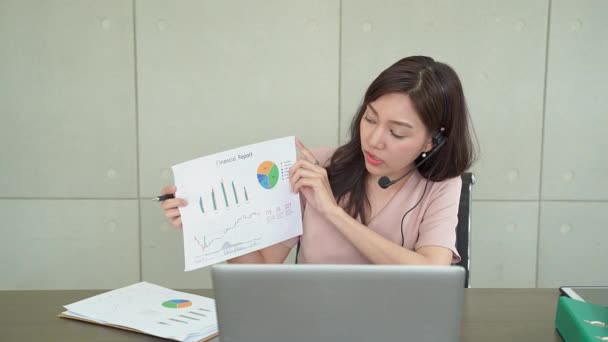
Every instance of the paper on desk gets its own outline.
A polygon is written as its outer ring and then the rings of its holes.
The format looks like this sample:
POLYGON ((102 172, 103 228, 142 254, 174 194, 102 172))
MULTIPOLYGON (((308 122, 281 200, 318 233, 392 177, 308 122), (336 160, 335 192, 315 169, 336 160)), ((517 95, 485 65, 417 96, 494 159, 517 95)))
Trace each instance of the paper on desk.
POLYGON ((138 330, 144 333, 164 338, 182 341, 197 341, 205 337, 217 333, 217 320, 214 299, 176 291, 145 282, 141 282, 136 284, 104 293, 75 303, 64 306, 68 311, 64 314, 86 319, 105 324, 110 324, 138 330))
POLYGON ((185 270, 189 271, 252 252, 302 234, 301 212, 299 195, 292 193, 289 181, 289 168, 296 162, 295 137, 287 137, 246 146, 192 160, 172 167, 177 189, 176 197, 188 200, 188 205, 179 209, 182 219, 185 261, 185 270))

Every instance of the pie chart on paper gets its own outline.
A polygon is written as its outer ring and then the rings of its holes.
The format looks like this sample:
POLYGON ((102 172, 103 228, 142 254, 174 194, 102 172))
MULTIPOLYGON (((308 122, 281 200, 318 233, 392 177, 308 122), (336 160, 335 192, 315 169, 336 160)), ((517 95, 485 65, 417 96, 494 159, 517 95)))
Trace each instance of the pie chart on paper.
POLYGON ((188 300, 180 299, 174 299, 163 302, 162 305, 163 306, 167 308, 171 308, 175 309, 180 308, 184 308, 192 306, 192 302, 188 300))
POLYGON ((278 182, 279 178, 279 169, 276 164, 271 161, 264 161, 258 166, 257 173, 257 177, 258 181, 263 188, 267 189, 271 189, 275 187, 278 182))

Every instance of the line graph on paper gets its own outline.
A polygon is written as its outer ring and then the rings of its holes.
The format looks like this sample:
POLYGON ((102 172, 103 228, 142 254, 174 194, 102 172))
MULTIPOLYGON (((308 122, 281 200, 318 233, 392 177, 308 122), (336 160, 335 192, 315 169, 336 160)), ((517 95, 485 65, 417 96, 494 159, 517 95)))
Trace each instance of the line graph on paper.
POLYGON ((250 239, 246 241, 240 241, 236 242, 226 241, 218 248, 214 250, 207 250, 200 255, 195 257, 195 261, 198 262, 210 258, 219 256, 230 255, 236 252, 243 250, 248 249, 257 245, 262 238, 256 238, 250 239))
POLYGON ((262 237, 256 236, 252 236, 245 231, 249 226, 257 222, 262 213, 254 211, 237 217, 232 224, 218 229, 216 227, 213 232, 200 236, 194 236, 193 239, 200 252, 196 259, 214 257, 218 255, 223 255, 231 253, 238 250, 254 246, 256 241, 259 241, 262 237))
POLYGON ((287 202, 272 208, 268 208, 261 211, 253 211, 236 217, 230 225, 220 228, 216 228, 211 232, 198 236, 193 236, 193 240, 198 251, 196 258, 197 263, 206 259, 233 254, 236 252, 254 247, 265 237, 255 227, 261 225, 279 223, 291 217, 295 212, 293 203, 287 202))

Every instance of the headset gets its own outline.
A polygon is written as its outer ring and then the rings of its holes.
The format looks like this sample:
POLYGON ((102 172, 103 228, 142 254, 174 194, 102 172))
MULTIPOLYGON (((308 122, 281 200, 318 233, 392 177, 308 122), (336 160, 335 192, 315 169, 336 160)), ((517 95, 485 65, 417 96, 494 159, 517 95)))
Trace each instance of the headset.
MULTIPOLYGON (((382 188, 385 189, 402 179, 415 170, 429 159, 433 155, 437 153, 443 145, 447 144, 448 138, 445 134, 445 128, 442 124, 439 130, 432 140, 434 145, 432 149, 428 154, 429 155, 421 154, 423 159, 416 163, 414 167, 399 178, 392 180, 386 176, 381 177, 378 181, 378 185, 382 188)), ((423 192, 423 193, 414 206, 407 210, 402 217, 400 225, 401 237, 401 246, 404 247, 404 238, 403 223, 406 216, 420 204, 426 192, 430 178, 431 178, 437 164, 434 164, 426 178, 425 186, 423 192)), ((443 96, 444 108, 444 121, 447 117, 448 97, 444 87, 440 80, 437 80, 443 96)), ((429 71, 432 76, 437 77, 432 68, 425 65, 425 69, 429 71)))
POLYGON ((444 128, 442 127, 438 133, 434 136, 432 140, 434 145, 432 149, 428 154, 424 154, 420 157, 424 158, 417 163, 416 163, 414 167, 398 178, 392 181, 388 176, 383 176, 378 180, 378 184, 381 188, 386 189, 392 185, 399 181, 408 175, 415 170, 425 162, 441 148, 449 139, 443 134, 444 128))
MULTIPOLYGON (((395 180, 391 180, 386 176, 381 177, 378 182, 379 186, 385 189, 403 178, 415 170, 421 165, 425 162, 441 148, 448 140, 447 136, 443 134, 444 128, 442 127, 440 131, 435 135, 433 139, 434 145, 433 149, 420 161, 413 168, 407 172, 402 176, 395 180)), ((426 180, 424 189, 423 193, 414 206, 409 209, 402 217, 400 225, 401 237, 401 246, 404 247, 404 238, 403 223, 406 216, 419 205, 423 198, 426 193, 429 181, 436 166, 436 163, 431 169, 426 180)))

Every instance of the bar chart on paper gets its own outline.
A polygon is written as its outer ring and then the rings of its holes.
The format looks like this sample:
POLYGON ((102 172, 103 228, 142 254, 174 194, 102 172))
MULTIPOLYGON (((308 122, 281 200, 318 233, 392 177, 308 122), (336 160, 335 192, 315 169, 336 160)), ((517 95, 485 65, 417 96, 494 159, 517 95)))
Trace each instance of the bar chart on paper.
POLYGON ((249 203, 249 195, 246 187, 237 185, 236 186, 234 181, 226 181, 222 179, 214 185, 207 191, 200 194, 199 195, 197 203, 201 214, 212 214, 222 210, 227 210, 240 207, 249 203))
POLYGON ((295 162, 296 158, 294 137, 288 137, 246 146, 196 159, 173 166, 175 181, 178 191, 175 196, 187 199, 189 205, 180 209, 183 227, 185 263, 187 271, 230 259, 280 242, 301 234, 302 229, 299 196, 291 192, 289 180, 289 169, 295 162))

